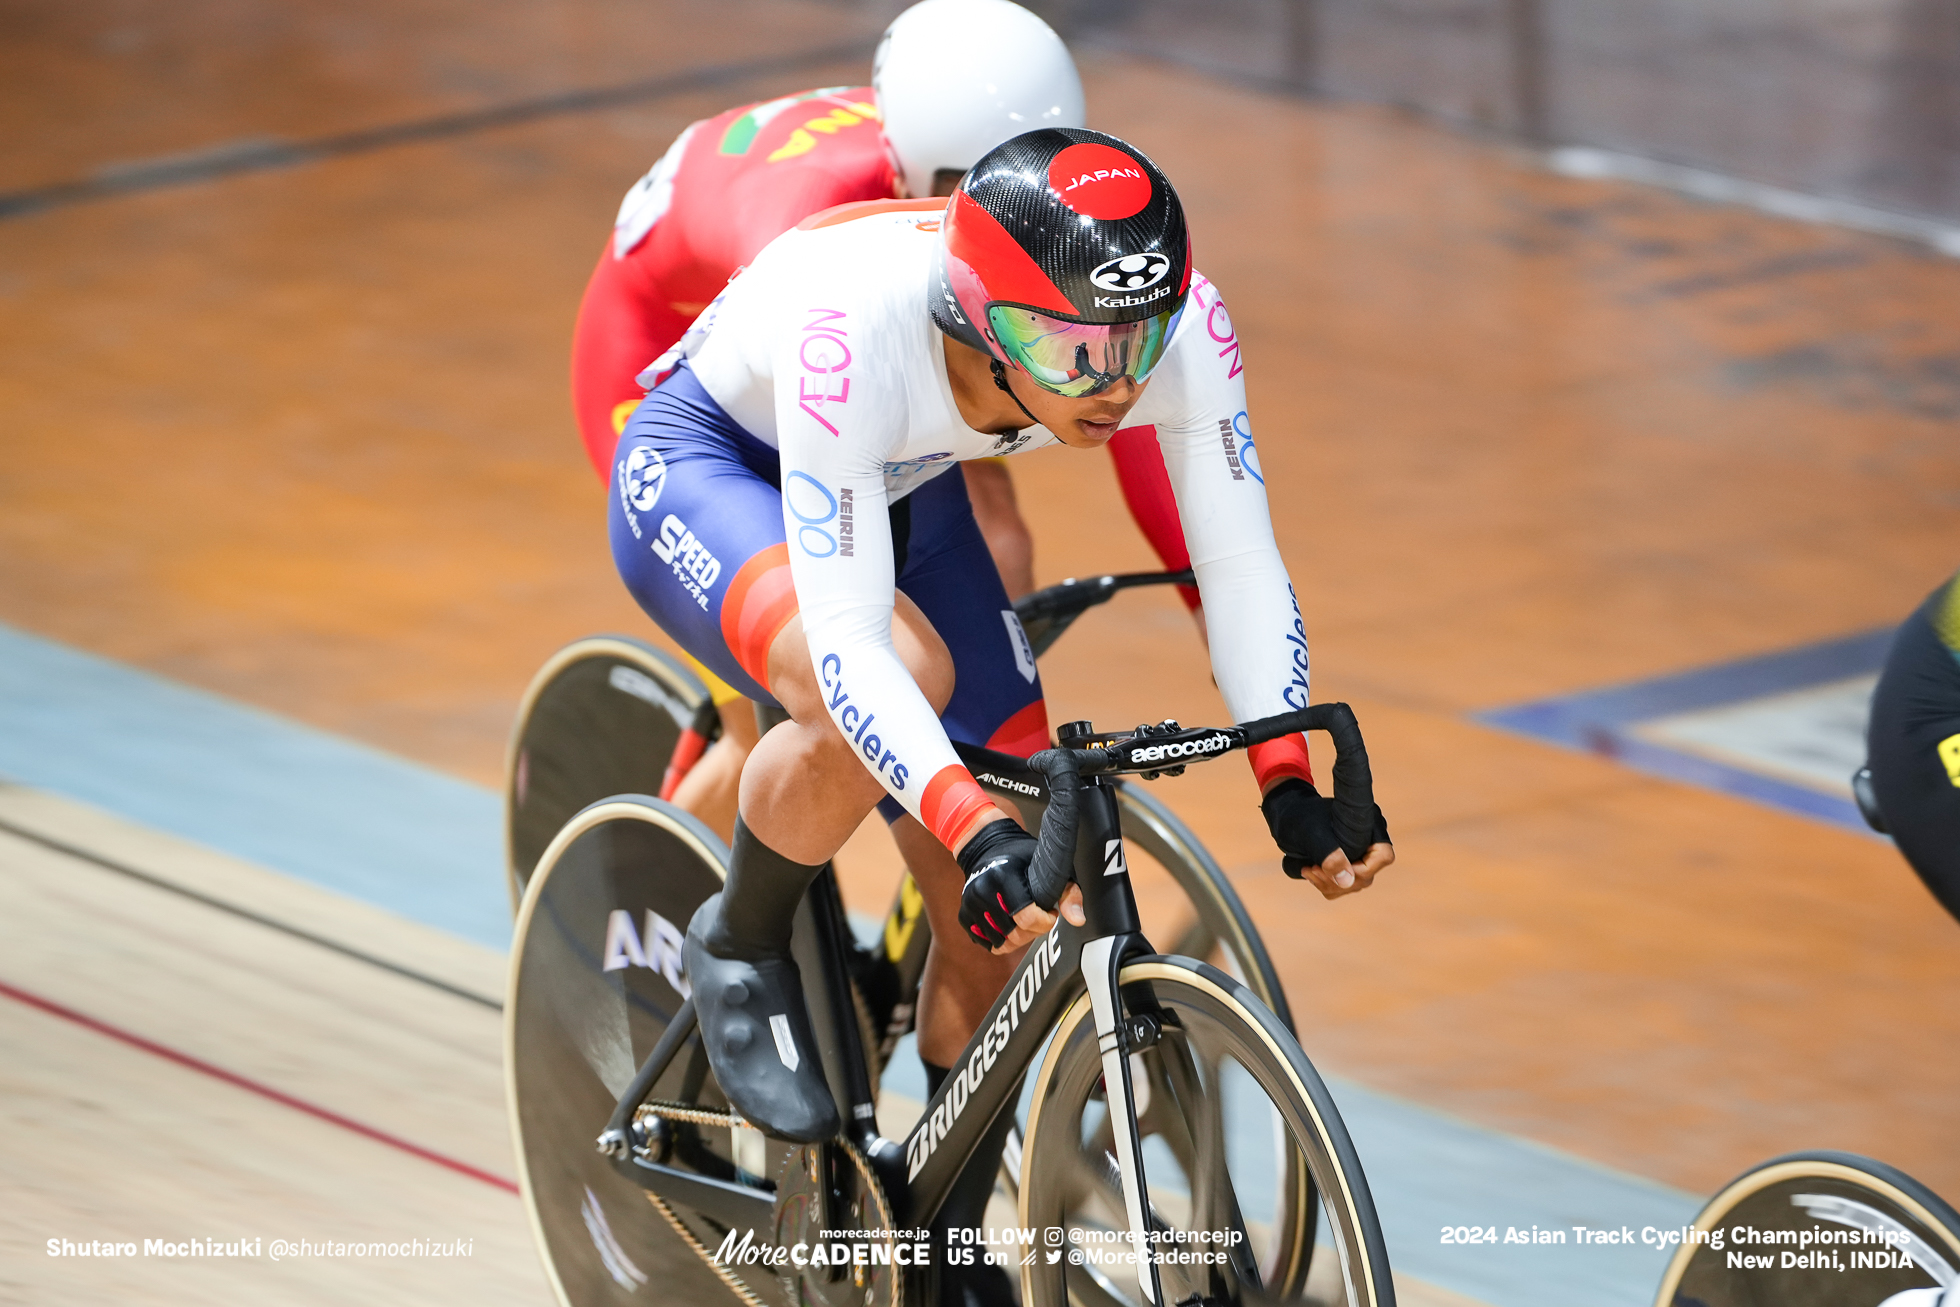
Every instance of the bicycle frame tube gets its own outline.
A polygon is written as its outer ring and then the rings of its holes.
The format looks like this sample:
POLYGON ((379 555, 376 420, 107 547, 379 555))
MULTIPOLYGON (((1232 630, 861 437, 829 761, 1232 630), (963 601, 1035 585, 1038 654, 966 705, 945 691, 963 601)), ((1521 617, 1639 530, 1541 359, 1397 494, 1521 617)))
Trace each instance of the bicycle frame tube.
POLYGON ((936 1215, 965 1164, 1000 1111, 1010 1109, 1022 1077, 1035 1058, 1060 1014, 1082 993, 1079 959, 1085 932, 1064 922, 1030 946, 1019 967, 903 1143, 911 1222, 924 1225, 936 1215))
MULTIPOLYGON (((895 1221, 916 1226, 931 1225, 999 1114, 1011 1107, 1021 1081, 1071 1003, 1086 993, 1090 1001, 1127 1218, 1138 1249, 1150 1249, 1150 1206, 1131 1076, 1131 1054, 1155 1044, 1162 1026, 1147 986, 1138 986, 1126 1017, 1118 979, 1127 960, 1153 952, 1141 929, 1124 847, 1116 788, 1123 773, 1180 771, 1189 750, 1203 757, 1300 730, 1325 729, 1336 735, 1336 796, 1352 789, 1336 826, 1370 833, 1362 817, 1374 812, 1365 748, 1346 704, 1325 704, 1235 727, 1182 730, 1172 723, 1123 736, 1098 737, 1087 722, 1066 724, 1058 734, 1089 774, 1072 771, 1069 757, 1049 758, 1074 788, 1076 834, 1069 878, 1082 892, 1085 924, 1077 928, 1062 922, 1032 945, 901 1146, 877 1134, 843 956, 849 939, 834 880, 826 875, 800 908, 796 950, 806 965, 806 990, 832 1090, 850 1111, 848 1132, 885 1184, 895 1221)), ((614 1159, 619 1170, 644 1188, 669 1196, 729 1225, 762 1224, 774 1203, 765 1193, 670 1168, 630 1154, 614 1159)), ((956 745, 982 786, 1040 808, 1049 804, 1047 775, 1010 756, 956 745)), ((1163 1288, 1155 1259, 1145 1257, 1142 1289, 1149 1300, 1163 1307, 1163 1288)), ((1041 866, 1040 883, 1053 889, 1056 868, 1041 866)), ((700 1088, 693 1078, 681 1093, 690 1102, 700 1088)), ((652 1082, 659 1070, 643 1068, 636 1080, 652 1082)), ((1061 853, 1049 845, 1038 858, 1061 853)))
MULTIPOLYGON (((885 1065, 897 1043, 911 1028, 931 935, 920 891, 909 872, 904 875, 884 920, 878 965, 887 969, 897 989, 897 1000, 885 1030, 874 1033, 879 1041, 875 1066, 885 1065)), ((955 742, 957 754, 984 788, 1015 803, 1025 824, 1035 826, 1046 806, 1045 779, 1016 756, 955 742)))
POLYGON ((886 1066, 898 1042, 912 1028, 923 971, 930 947, 931 936, 922 894, 909 870, 903 874, 874 950, 878 967, 886 969, 897 992, 885 1029, 875 1032, 878 1042, 874 1066, 886 1066))
MULTIPOLYGON (((826 867, 800 905, 792 945, 805 981, 805 995, 828 1081, 846 1116, 845 1132, 885 1179, 894 1202, 920 1191, 906 1183, 913 1155, 898 1156, 893 1143, 878 1147, 873 1088, 864 1073, 864 1057, 844 963, 850 935, 832 871, 826 867)), ((1081 991, 1075 968, 1081 932, 1064 925, 1033 947, 974 1039, 988 1068, 1012 1048, 1013 1077, 994 1076, 999 1092, 983 1094, 980 1108, 969 1106, 970 1088, 985 1073, 966 1074, 973 1044, 959 1062, 962 1071, 929 1106, 923 1124, 960 1081, 959 1111, 948 1105, 938 1137, 917 1146, 927 1155, 940 1151, 953 1117, 960 1121, 944 1154, 953 1162, 933 1174, 928 1213, 937 1211, 968 1152, 972 1151, 1061 1012, 1081 991), (1005 1018, 1004 1034, 993 1034, 996 1021, 1005 1018), (1032 1038, 1008 1039, 1024 1029, 1032 1038), (1033 967, 1040 972, 1034 981, 1026 978, 1033 967), (1047 984, 1051 972, 1063 983, 1047 984)), ((759 1192, 722 1184, 709 1195, 696 1176, 630 1154, 622 1147, 614 1163, 634 1184, 700 1208, 706 1196, 725 1222, 740 1208, 773 1201, 759 1192)), ((955 746, 985 786, 1018 800, 1032 822, 1046 806, 1046 781, 1021 758, 963 744, 955 746)), ((688 1041, 657 1049, 634 1079, 651 1086, 688 1041)), ((643 1091, 625 1109, 624 1121, 638 1107, 643 1091)))

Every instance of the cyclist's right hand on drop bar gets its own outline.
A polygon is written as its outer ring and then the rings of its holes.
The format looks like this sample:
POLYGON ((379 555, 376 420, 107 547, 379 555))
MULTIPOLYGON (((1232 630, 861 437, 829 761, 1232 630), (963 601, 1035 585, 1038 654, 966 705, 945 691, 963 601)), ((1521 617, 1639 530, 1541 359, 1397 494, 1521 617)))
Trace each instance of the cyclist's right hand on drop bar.
POLYGON ((1037 840, 1013 821, 1002 817, 976 832, 959 851, 956 858, 967 878, 958 918, 970 939, 991 950, 1003 946, 1014 930, 1016 914, 1034 905, 1027 875, 1037 847, 1037 840))
POLYGON ((1290 878, 1309 880, 1330 900, 1368 888, 1377 874, 1393 862, 1394 854, 1383 816, 1377 805, 1370 846, 1358 867, 1351 861, 1334 828, 1332 803, 1305 780, 1288 777, 1268 792, 1260 808, 1283 855, 1283 869, 1290 878))
MULTIPOLYGON (((967 878, 958 918, 970 941, 996 952, 1018 947, 1052 928, 1055 918, 1034 903, 1029 884, 1029 871, 1037 845, 1036 839, 1011 820, 1002 817, 975 833, 955 856, 967 878)), ((1083 917, 1078 895, 1065 898, 1061 911, 1074 924, 1081 925, 1083 917)))

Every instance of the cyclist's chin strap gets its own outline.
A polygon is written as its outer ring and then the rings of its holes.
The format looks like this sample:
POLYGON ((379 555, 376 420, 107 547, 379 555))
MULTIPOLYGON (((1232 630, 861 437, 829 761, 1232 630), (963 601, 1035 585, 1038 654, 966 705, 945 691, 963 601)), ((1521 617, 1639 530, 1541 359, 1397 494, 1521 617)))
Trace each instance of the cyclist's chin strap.
POLYGON ((1012 390, 1007 380, 1005 364, 997 357, 990 360, 992 377, 997 388, 1009 396, 1034 425, 1041 425, 1040 420, 1033 415, 1012 390))

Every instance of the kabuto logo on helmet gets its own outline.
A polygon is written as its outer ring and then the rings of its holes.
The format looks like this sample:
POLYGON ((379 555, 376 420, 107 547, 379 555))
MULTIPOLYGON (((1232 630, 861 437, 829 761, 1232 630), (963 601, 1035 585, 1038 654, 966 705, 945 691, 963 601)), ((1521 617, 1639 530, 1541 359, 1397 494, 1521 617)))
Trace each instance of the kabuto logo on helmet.
POLYGON ((1092 282, 1103 289, 1114 291, 1134 291, 1148 288, 1161 281, 1170 270, 1171 262, 1165 255, 1153 251, 1113 258, 1095 267, 1089 275, 1092 282))

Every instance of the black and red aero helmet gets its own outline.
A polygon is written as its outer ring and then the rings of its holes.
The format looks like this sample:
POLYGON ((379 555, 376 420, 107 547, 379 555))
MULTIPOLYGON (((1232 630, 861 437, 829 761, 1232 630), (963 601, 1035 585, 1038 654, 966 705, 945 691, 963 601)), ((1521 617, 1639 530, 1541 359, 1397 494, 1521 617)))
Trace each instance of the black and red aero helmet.
POLYGON ((1048 128, 1013 137, 980 159, 947 205, 930 306, 935 324, 954 338, 1022 370, 1047 389, 1075 397, 1099 393, 1125 374, 1142 381, 1161 358, 1186 298, 1191 277, 1189 239, 1181 203, 1167 179, 1147 157, 1116 137, 1085 129, 1048 128))

